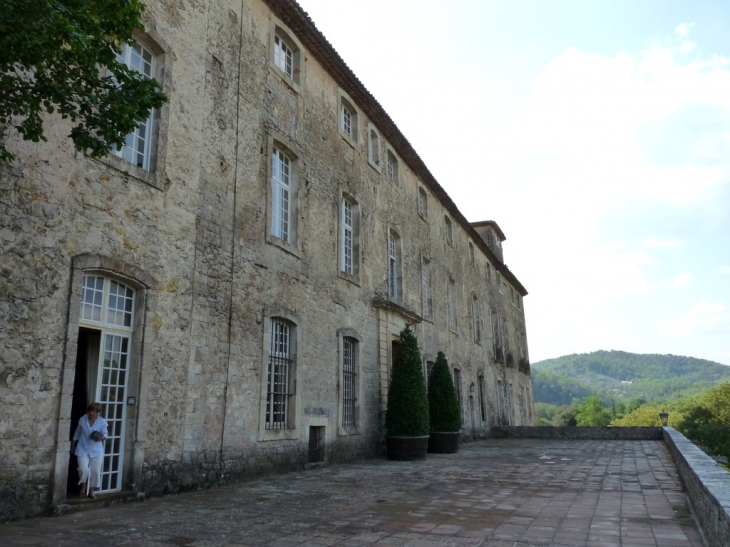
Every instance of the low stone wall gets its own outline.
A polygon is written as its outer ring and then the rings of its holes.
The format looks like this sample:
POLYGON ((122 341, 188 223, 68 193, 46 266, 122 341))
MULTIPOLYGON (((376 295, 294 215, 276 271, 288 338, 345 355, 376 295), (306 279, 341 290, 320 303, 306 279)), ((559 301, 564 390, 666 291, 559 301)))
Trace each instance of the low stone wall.
POLYGON ((674 459, 687 492, 692 510, 709 547, 730 546, 730 474, 679 432, 670 427, 665 427, 663 433, 663 438, 674 459))
POLYGON ((656 427, 543 427, 517 426, 513 427, 501 426, 492 427, 492 438, 504 438, 521 439, 602 440, 663 440, 662 428, 656 427))

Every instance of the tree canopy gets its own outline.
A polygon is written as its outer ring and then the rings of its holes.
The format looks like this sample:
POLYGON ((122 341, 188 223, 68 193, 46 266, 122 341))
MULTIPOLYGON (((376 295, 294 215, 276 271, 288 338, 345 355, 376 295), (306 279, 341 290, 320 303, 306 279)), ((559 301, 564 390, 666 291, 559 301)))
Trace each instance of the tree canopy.
MULTIPOLYGON (((43 113, 56 113, 74 123, 69 134, 77 149, 91 152, 93 156, 105 156, 114 145, 122 146, 125 136, 135 130, 149 115, 151 109, 160 107, 166 100, 159 83, 118 62, 117 55, 126 43, 131 43, 134 30, 142 27, 141 21, 144 5, 140 0, 3 0, 0 12, 0 126, 13 126, 26 141, 45 141, 43 113)), ((0 160, 10 161, 15 157, 8 151, 0 133, 0 160)))

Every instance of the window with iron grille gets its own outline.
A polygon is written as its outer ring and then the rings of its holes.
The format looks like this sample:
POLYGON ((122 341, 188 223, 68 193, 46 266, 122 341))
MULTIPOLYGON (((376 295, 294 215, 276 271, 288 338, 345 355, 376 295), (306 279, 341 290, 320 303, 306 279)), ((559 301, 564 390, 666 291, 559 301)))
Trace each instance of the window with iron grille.
POLYGON ((356 358, 357 340, 350 337, 343 337, 343 387, 342 394, 343 402, 342 425, 345 427, 351 427, 356 425, 356 416, 355 412, 356 406, 356 358))
POLYGON ((292 323, 283 318, 275 317, 271 319, 271 341, 267 377, 267 392, 265 429, 289 429, 289 420, 290 400, 292 396, 291 384, 292 362, 291 354, 292 346, 292 323))

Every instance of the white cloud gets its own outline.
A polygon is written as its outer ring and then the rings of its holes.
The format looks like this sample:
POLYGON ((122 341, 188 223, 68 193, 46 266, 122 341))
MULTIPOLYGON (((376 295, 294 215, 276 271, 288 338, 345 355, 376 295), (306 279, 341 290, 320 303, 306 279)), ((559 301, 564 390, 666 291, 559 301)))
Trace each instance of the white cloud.
POLYGON ((675 289, 680 289, 689 286, 693 280, 693 276, 689 273, 680 273, 668 282, 669 287, 675 289))
POLYGON ((730 334, 730 313, 724 303, 714 303, 702 300, 687 310, 680 316, 668 322, 664 326, 665 335, 683 337, 697 334, 710 335, 714 335, 724 333, 730 334))
POLYGON ((675 29, 675 33, 678 37, 682 38, 687 37, 689 33, 691 28, 696 25, 694 23, 683 23, 678 25, 675 29))
POLYGON ((649 238, 644 241, 644 247, 652 249, 678 249, 684 247, 685 243, 681 240, 673 239, 649 238))

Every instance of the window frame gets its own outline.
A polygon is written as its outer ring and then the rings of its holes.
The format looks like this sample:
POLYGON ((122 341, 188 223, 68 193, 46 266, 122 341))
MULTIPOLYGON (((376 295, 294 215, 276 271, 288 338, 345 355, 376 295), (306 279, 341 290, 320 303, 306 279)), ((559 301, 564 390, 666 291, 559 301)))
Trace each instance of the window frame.
POLYGON ((297 315, 290 310, 281 306, 271 306, 263 310, 262 364, 260 394, 260 404, 258 440, 262 442, 280 440, 295 440, 299 438, 299 407, 300 402, 297 391, 298 367, 299 329, 300 321, 297 315), (287 422, 285 428, 267 428, 267 414, 269 381, 268 374, 271 356, 273 331, 273 321, 277 319, 286 321, 289 327, 288 390, 287 422))
POLYGON ((478 297, 476 293, 472 293, 471 297, 472 317, 472 323, 473 341, 477 344, 481 344, 481 322, 479 306, 479 301, 478 297))
POLYGON ((349 145, 355 149, 359 148, 360 115, 355 103, 347 93, 340 88, 338 91, 337 116, 337 124, 338 132, 349 145), (345 128, 345 112, 349 112, 349 133, 345 128))
POLYGON ((420 185, 418 186, 417 207, 418 213, 420 217, 424 220, 428 220, 428 194, 424 188, 420 185))
POLYGON ((359 285, 360 281, 361 262, 360 240, 361 205, 354 195, 340 189, 339 196, 339 231, 338 254, 338 274, 341 278, 359 285), (351 232, 351 271, 348 272, 346 266, 347 234, 348 227, 351 232), (350 208, 350 212, 351 226, 346 226, 346 203, 350 208))
POLYGON ((460 422, 462 427, 464 424, 464 419, 463 396, 461 378, 461 371, 458 367, 453 367, 452 371, 452 375, 457 401, 459 408, 460 422))
POLYGON ((444 233, 446 242, 452 247, 454 242, 453 231, 453 224, 448 214, 444 214, 444 233))
POLYGON ((342 328, 337 331, 338 347, 338 363, 337 367, 338 373, 338 405, 337 428, 338 435, 342 436, 363 434, 363 420, 364 416, 361 405, 362 397, 362 361, 363 339, 358 332, 350 328, 342 328), (345 425, 346 412, 345 407, 345 396, 346 374, 344 361, 346 353, 347 340, 354 344, 353 351, 353 375, 352 384, 354 400, 352 404, 352 411, 353 425, 345 425))
POLYGON ((266 176, 267 196, 267 211, 265 237, 267 242, 278 247, 301 259, 301 241, 299 235, 301 229, 299 215, 300 205, 299 200, 300 182, 300 156, 287 139, 278 133, 272 133, 267 136, 268 143, 266 160, 267 164, 266 176), (275 210, 276 205, 275 201, 278 182, 274 178, 274 151, 282 152, 289 159, 289 189, 288 212, 288 230, 286 238, 282 238, 279 232, 274 232, 275 210))
POLYGON ((389 227, 387 235, 387 278, 386 282, 388 299, 395 302, 401 302, 404 294, 403 280, 404 280, 402 268, 402 239, 399 233, 393 227, 389 227))
POLYGON ((386 177, 395 187, 400 188, 400 170, 398 157, 392 147, 386 143, 385 148, 385 171, 386 177))
POLYGON ((448 327, 450 331, 457 333, 458 323, 457 319, 456 296, 456 284, 454 279, 450 276, 448 276, 447 281, 447 317, 448 327))
POLYGON ((421 289, 422 293, 421 298, 422 318, 429 320, 433 320, 434 315, 433 304, 433 262, 423 255, 421 258, 421 289))
POLYGON ((301 43, 291 29, 279 19, 272 15, 270 24, 269 35, 269 66, 272 71, 278 75, 281 81, 298 94, 300 94, 304 83, 305 69, 304 57, 303 53, 304 49, 301 43), (277 47, 276 42, 277 38, 283 44, 291 51, 291 73, 277 63, 277 47))
POLYGON ((380 134, 377 129, 372 123, 368 123, 368 139, 367 137, 368 145, 368 164, 380 174, 382 170, 382 156, 381 151, 382 145, 381 141, 382 141, 380 134))

